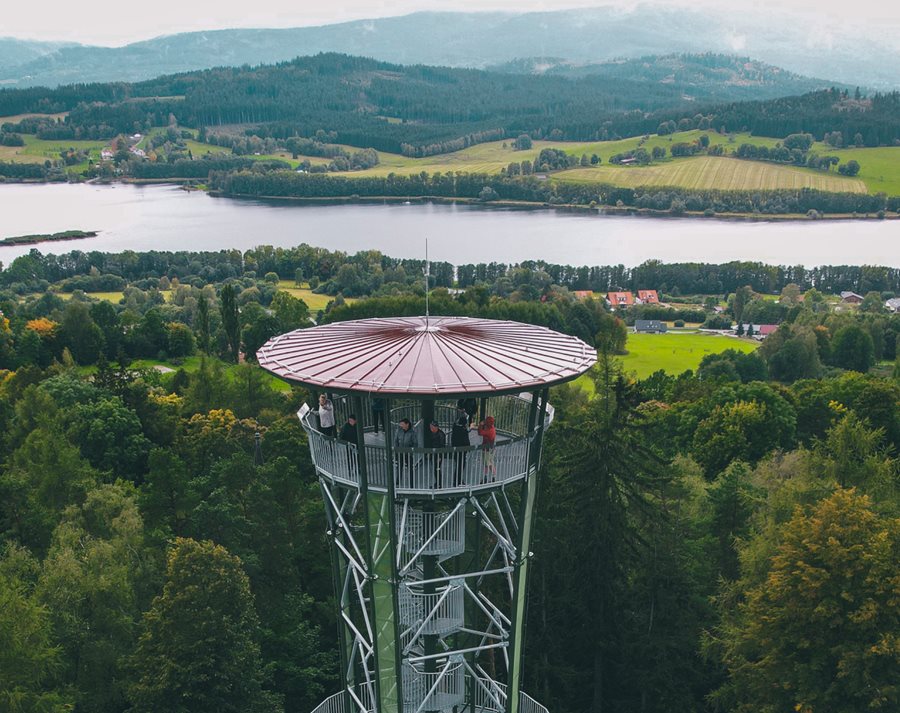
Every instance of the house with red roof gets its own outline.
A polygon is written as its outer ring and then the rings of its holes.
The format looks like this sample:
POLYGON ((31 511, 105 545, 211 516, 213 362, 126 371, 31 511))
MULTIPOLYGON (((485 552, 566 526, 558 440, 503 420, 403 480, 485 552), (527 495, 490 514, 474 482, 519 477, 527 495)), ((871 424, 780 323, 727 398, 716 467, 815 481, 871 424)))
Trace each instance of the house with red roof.
POLYGON ((635 304, 634 297, 631 292, 615 292, 611 291, 607 293, 607 301, 612 308, 627 307, 635 304))
POLYGON ((657 290, 638 290, 638 303, 643 304, 659 304, 660 302, 657 290))

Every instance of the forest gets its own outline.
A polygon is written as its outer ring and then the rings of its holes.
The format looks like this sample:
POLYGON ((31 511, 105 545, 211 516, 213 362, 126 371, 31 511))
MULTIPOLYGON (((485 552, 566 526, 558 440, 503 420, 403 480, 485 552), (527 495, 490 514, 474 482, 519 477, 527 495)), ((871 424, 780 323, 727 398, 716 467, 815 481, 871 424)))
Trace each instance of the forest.
MULTIPOLYGON (((524 657, 526 690, 559 713, 710 711, 891 711, 900 706, 895 635, 900 627, 900 360, 900 315, 887 313, 883 300, 900 293, 900 272, 886 268, 842 266, 808 269, 750 263, 577 267, 532 263, 516 265, 433 265, 432 311, 540 323, 587 340, 599 349, 590 389, 568 385, 552 391, 557 418, 548 435, 538 508, 524 657), (637 308, 612 313, 601 299, 576 299, 573 289, 654 289, 710 315, 721 300, 728 323, 772 319, 781 327, 749 355, 732 350, 705 358, 696 372, 654 374, 640 381, 621 371, 615 355, 628 349, 627 323, 643 313, 637 308), (859 309, 836 311, 827 295, 846 287, 867 295, 859 309)), ((9 710, 33 712, 244 711, 307 713, 338 686, 332 582, 322 506, 297 408, 315 395, 276 382, 253 363, 256 349, 272 334, 336 320, 423 312, 422 261, 397 260, 373 251, 349 255, 300 246, 211 253, 29 253, 0 272, 0 699, 9 710), (318 315, 281 285, 285 279, 335 296, 318 315), (122 292, 118 303, 90 297, 97 290, 122 292)))
MULTIPOLYGON (((683 130, 750 131, 757 135, 779 137, 807 131, 821 140, 826 133, 840 133, 844 145, 850 145, 859 134, 865 146, 892 146, 900 137, 900 92, 863 96, 836 87, 782 99, 725 103, 685 101, 682 86, 618 76, 589 76, 569 78, 423 66, 403 66, 329 52, 273 65, 203 70, 134 83, 75 85, 53 89, 0 90, 0 116, 34 112, 70 112, 63 121, 42 124, 37 137, 51 139, 107 139, 170 124, 170 116, 183 126, 208 128, 241 125, 260 135, 312 137, 319 131, 334 132, 337 143, 415 156, 458 150, 474 143, 527 134, 536 139, 593 141, 644 135, 669 122, 683 130)), ((6 130, 13 134, 19 129, 12 123, 6 130)))

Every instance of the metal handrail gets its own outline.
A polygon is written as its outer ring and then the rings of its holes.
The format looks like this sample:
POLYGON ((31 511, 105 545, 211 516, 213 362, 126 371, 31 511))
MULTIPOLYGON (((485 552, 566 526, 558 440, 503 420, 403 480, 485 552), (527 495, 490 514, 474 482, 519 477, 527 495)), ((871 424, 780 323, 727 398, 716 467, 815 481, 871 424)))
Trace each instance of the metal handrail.
POLYGON ((437 512, 427 512, 413 507, 397 505, 395 521, 400 545, 398 549, 398 566, 404 571, 411 562, 422 556, 437 556, 442 561, 450 557, 461 554, 465 551, 465 508, 458 504, 453 510, 437 512))
POLYGON ((460 629, 464 622, 464 590, 461 583, 453 582, 432 592, 424 592, 418 591, 410 585, 401 587, 399 601, 400 621, 409 628, 412 641, 423 635, 446 635, 460 629))
MULTIPOLYGON (((512 393, 486 398, 487 412, 493 416, 498 430, 514 436, 526 436, 531 406, 531 394, 520 394, 512 393)), ((351 399, 346 395, 334 394, 332 398, 335 418, 338 424, 345 423, 351 412, 356 416, 358 422, 365 432, 374 431, 375 421, 372 407, 376 398, 372 395, 364 396, 361 412, 357 413, 351 399)), ((420 423, 423 417, 421 401, 407 397, 394 397, 390 413, 385 412, 385 417, 390 419, 395 428, 401 418, 407 418, 413 423, 420 423)), ((456 418, 456 399, 435 399, 432 416, 444 430, 449 430, 456 418)), ((548 407, 545 417, 546 426, 552 421, 552 407, 548 407)), ((488 414, 480 414, 482 418, 488 414)))
POLYGON ((463 703, 465 699, 465 686, 464 665, 462 661, 450 659, 437 666, 437 670, 433 672, 425 672, 408 663, 403 666, 403 699, 405 713, 420 713, 421 711, 448 710, 463 703))
POLYGON ((321 702, 311 713, 375 713, 376 708, 373 688, 371 684, 362 683, 355 686, 353 690, 344 689, 330 696, 321 702))
MULTIPOLYGON (((537 434, 537 429, 527 436, 510 437, 500 432, 492 450, 479 445, 441 448, 394 448, 391 464, 387 463, 387 451, 383 446, 365 445, 368 484, 369 489, 387 491, 389 472, 392 476, 396 492, 403 494, 463 493, 491 487, 524 478, 534 466, 531 455, 531 446, 537 434)), ((326 436, 316 429, 307 413, 301 420, 307 433, 313 462, 319 472, 335 481, 358 487, 360 483, 358 445, 326 436)))

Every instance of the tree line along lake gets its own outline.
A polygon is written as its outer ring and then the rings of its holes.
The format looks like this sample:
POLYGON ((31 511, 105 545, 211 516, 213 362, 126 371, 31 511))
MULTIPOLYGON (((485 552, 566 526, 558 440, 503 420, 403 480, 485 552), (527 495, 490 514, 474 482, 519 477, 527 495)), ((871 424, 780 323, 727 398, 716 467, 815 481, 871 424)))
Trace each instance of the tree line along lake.
POLYGON ((307 204, 223 198, 170 185, 16 184, 0 186, 0 238, 75 230, 99 230, 98 237, 60 242, 0 247, 0 262, 6 265, 35 247, 43 252, 183 250, 247 249, 258 245, 291 246, 303 243, 351 253, 371 248, 396 257, 422 257, 427 236, 431 258, 458 264, 473 262, 516 262, 532 259, 564 264, 623 264, 631 267, 649 259, 721 263, 740 259, 787 265, 870 264, 900 267, 900 220, 744 221, 692 218, 654 218, 542 209, 519 210, 427 203, 399 204, 307 204))

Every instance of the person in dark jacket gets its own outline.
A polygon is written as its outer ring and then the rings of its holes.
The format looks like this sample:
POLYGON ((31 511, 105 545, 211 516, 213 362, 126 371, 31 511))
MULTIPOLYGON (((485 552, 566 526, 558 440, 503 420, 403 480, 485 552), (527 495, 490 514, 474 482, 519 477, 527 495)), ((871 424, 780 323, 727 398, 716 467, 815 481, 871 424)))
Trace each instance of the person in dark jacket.
POLYGON ((354 414, 350 414, 346 423, 342 427, 339 435, 339 439, 350 443, 357 444, 358 436, 358 428, 356 416, 354 414))
MULTIPOLYGON (((442 449, 446 447, 446 434, 439 427, 437 421, 431 421, 428 429, 425 433, 425 448, 442 449)), ((433 484, 435 488, 442 488, 442 469, 443 453, 432 453, 434 479, 433 484)))
MULTIPOLYGON (((394 432, 393 445, 395 449, 410 449, 418 447, 418 441, 416 432, 408 418, 402 418, 398 423, 398 428, 394 432)), ((411 480, 412 476, 413 453, 396 453, 398 468, 398 475, 401 485, 405 478, 411 480)))
MULTIPOLYGON (((451 433, 451 446, 455 448, 466 448, 470 446, 470 439, 469 435, 470 427, 469 416, 463 407, 458 407, 455 420, 452 426, 451 433)), ((461 451, 454 454, 454 480, 453 485, 460 488, 464 483, 464 477, 467 455, 467 451, 461 451)))

